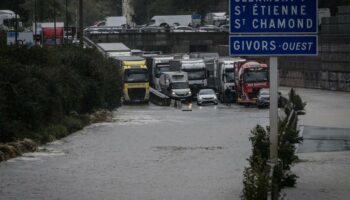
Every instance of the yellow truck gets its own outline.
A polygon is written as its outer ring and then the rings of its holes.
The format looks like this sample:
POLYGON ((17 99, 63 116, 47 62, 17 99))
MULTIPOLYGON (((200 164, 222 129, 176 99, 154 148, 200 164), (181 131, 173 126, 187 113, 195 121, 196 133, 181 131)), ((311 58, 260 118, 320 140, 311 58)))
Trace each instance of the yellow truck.
POLYGON ((128 103, 148 103, 150 98, 149 85, 149 77, 148 70, 146 65, 146 61, 144 58, 136 56, 124 56, 122 57, 114 57, 112 58, 116 66, 122 71, 123 79, 123 102, 128 103))

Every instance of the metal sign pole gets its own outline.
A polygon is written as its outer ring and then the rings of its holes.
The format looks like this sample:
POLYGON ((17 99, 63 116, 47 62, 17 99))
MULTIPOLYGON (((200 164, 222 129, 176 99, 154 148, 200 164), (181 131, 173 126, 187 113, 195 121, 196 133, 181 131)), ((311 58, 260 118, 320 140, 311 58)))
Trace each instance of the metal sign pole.
POLYGON ((278 158, 278 58, 276 57, 270 57, 270 110, 270 161, 272 162, 273 166, 277 164, 278 158))

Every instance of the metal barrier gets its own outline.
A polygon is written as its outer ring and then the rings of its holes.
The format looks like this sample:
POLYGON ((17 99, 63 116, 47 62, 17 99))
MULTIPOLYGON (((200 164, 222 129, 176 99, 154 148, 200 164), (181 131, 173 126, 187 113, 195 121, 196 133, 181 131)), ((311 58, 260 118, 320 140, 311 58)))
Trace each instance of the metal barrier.
POLYGON ((161 106, 170 106, 171 102, 171 99, 167 96, 151 87, 150 88, 150 101, 155 104, 161 106))

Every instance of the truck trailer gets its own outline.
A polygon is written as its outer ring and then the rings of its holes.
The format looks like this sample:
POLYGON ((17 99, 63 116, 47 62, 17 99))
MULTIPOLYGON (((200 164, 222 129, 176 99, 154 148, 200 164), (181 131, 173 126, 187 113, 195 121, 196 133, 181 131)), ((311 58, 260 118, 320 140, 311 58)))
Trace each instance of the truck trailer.
POLYGON ((168 55, 157 55, 153 56, 144 56, 146 57, 146 61, 149 72, 150 78, 150 85, 155 89, 159 91, 161 91, 161 89, 159 83, 159 79, 162 73, 171 71, 170 70, 170 65, 169 61, 174 59, 174 56, 168 55))
POLYGON ((97 45, 98 49, 105 57, 110 58, 124 56, 131 56, 131 50, 126 46, 122 43, 98 43, 97 45))

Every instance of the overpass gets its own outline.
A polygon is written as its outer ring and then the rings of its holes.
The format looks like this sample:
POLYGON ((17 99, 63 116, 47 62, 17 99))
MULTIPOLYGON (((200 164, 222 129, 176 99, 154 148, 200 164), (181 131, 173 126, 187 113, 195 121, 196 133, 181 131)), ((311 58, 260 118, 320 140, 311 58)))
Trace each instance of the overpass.
POLYGON ((140 49, 146 51, 162 51, 165 53, 191 52, 206 51, 214 51, 220 46, 229 44, 229 33, 225 32, 185 32, 181 33, 171 32, 160 32, 154 33, 152 32, 148 33, 130 32, 132 33, 125 32, 127 33, 119 33, 97 34, 87 34, 86 36, 92 41, 96 43, 110 43, 119 42, 123 43, 127 46, 132 49, 140 49))

